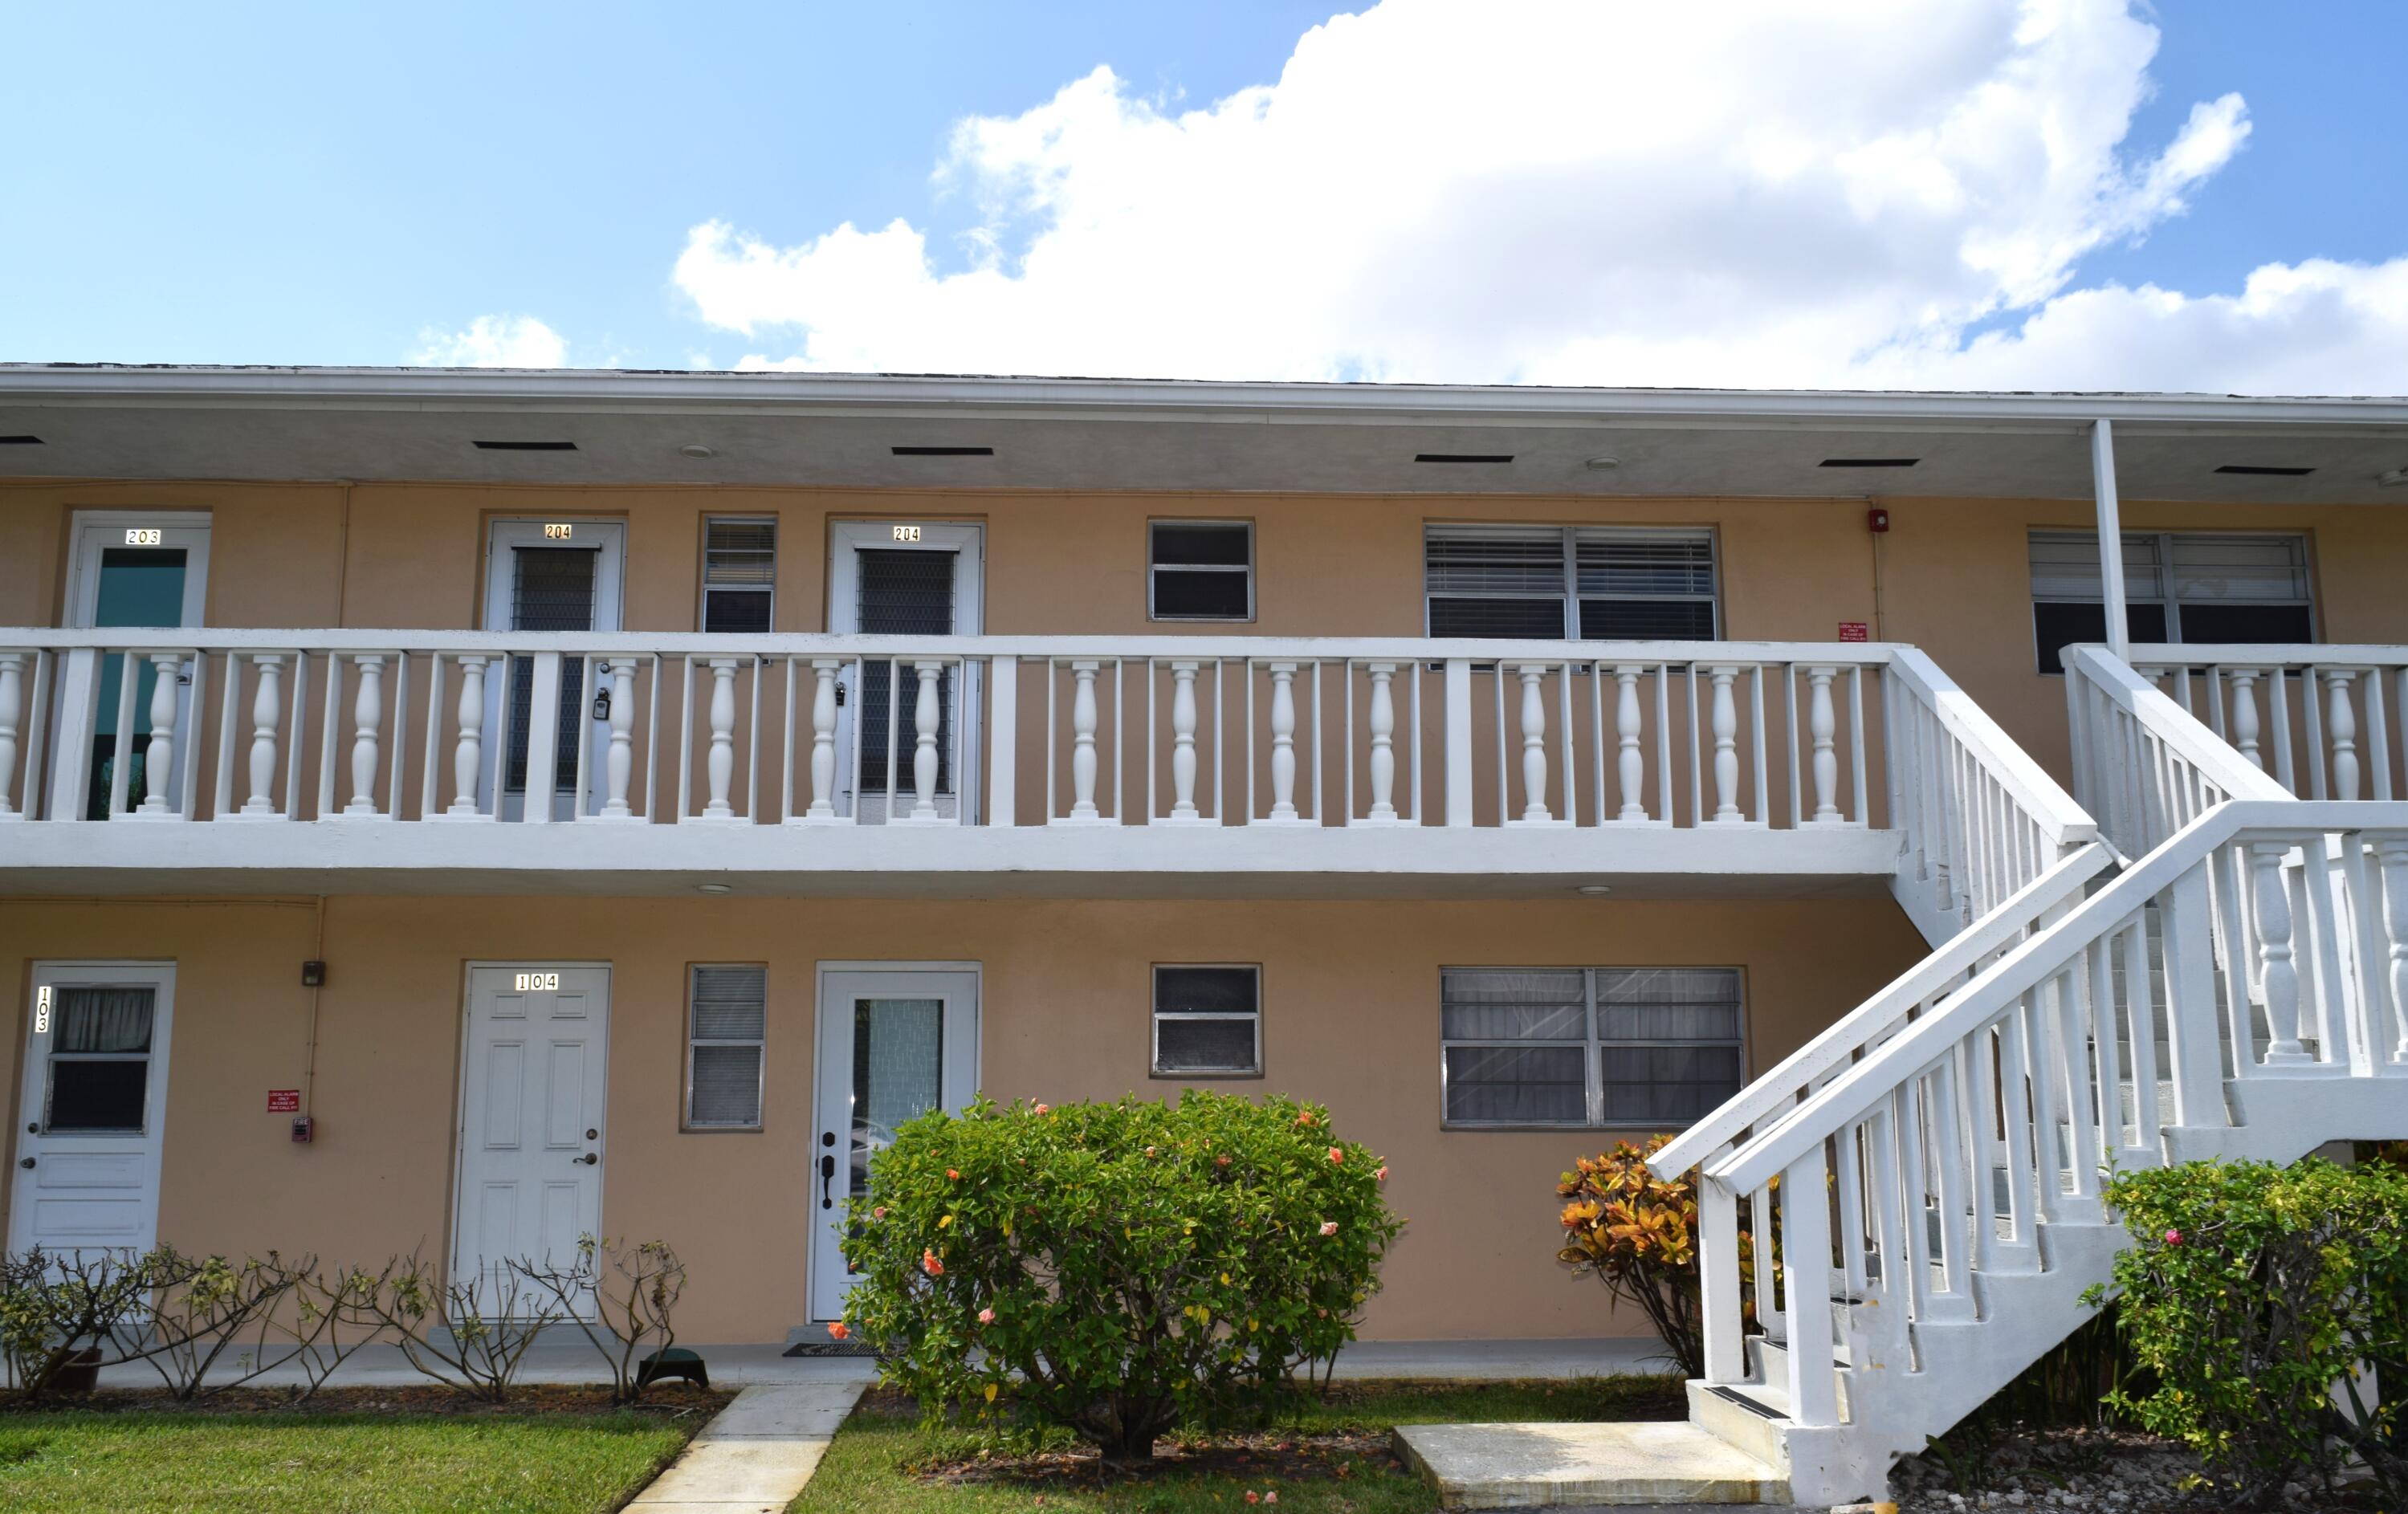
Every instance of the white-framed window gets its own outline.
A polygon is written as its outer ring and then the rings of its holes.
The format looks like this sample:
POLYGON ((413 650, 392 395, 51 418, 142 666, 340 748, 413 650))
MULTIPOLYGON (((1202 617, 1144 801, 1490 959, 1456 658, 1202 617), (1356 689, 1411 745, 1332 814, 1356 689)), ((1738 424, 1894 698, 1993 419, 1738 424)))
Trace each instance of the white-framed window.
POLYGON ((703 632, 740 634, 767 632, 772 628, 776 558, 776 527, 774 520, 759 517, 713 517, 706 518, 700 628, 703 632))
MULTIPOLYGON (((2296 533, 2127 533, 2122 537, 2128 636, 2133 643, 2304 644, 2316 640, 2306 537, 2296 533)), ((2070 645, 2103 643, 2107 639, 2098 539, 2095 532, 2033 530, 2028 536, 2037 666, 2043 675, 2062 673, 2061 650, 2070 645)))
POLYGON ((1153 970, 1153 1075, 1165 1078, 1252 1077, 1262 1073, 1261 1007, 1261 968, 1255 964, 1156 964, 1153 970))
POLYGON ((1250 621, 1254 619, 1254 529, 1251 521, 1154 521, 1148 523, 1148 583, 1149 619, 1155 621, 1250 621))
POLYGON ((1713 532, 1700 529, 1433 524, 1425 533, 1426 627, 1432 637, 1564 638, 1585 640, 1713 640, 1720 637, 1713 532))
POLYGON ((766 1044, 766 968, 759 964, 695 964, 690 966, 686 1027, 686 1089, 683 1128, 690 1130, 760 1130, 763 1124, 763 1078, 766 1044))
POLYGON ((1741 970, 1727 967, 1519 968, 1465 967, 1441 971, 1442 1111, 1447 1126, 1598 1126, 1658 1130, 1684 1126, 1715 1108, 1742 1088, 1746 1067, 1741 970))

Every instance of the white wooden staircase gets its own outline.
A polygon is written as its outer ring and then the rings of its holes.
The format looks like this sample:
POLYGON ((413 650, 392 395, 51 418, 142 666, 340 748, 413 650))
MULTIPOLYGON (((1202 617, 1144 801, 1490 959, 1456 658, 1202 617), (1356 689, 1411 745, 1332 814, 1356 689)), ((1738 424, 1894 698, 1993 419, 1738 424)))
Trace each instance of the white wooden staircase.
POLYGON ((2408 1138, 2408 803, 2298 800, 2121 663, 2086 648, 2069 657, 2078 792, 2106 839, 2057 859, 1891 985, 1658 1153, 1653 1165, 1668 1177, 1699 1167, 1706 1375, 1688 1386, 1691 1423, 1773 1468, 1792 1503, 1817 1506, 1881 1495, 1890 1464, 1948 1430, 2093 1314, 2082 1301, 2128 1238, 2099 1198, 2102 1172, 2214 1156, 2291 1161, 2331 1140, 2408 1138), (1776 1242, 1780 1276, 1742 1277, 1742 1217, 1760 1257, 1776 1242))

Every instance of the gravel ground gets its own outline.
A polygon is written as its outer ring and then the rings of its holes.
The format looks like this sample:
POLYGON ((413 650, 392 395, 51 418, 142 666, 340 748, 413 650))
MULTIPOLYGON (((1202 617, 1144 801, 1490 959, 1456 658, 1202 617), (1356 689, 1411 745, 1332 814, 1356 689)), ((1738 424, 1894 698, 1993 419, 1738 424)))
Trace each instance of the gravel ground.
MULTIPOLYGON (((1994 1431, 1985 1440, 1960 1435, 1952 1449, 1956 1461, 1939 1450, 1902 1460, 1893 1471, 1889 1488, 1901 1514, 1957 1514, 1966 1510, 2095 1510, 2116 1514, 2219 1514, 2235 1507, 2230 1500, 2197 1484, 2201 1469, 2198 1457, 2175 1444, 2131 1433, 2098 1431, 2027 1431, 2017 1429, 1994 1431)), ((2350 1488, 2332 1496, 2292 1483, 2274 1505, 2284 1511, 2372 1511, 2381 1506, 2350 1488)))

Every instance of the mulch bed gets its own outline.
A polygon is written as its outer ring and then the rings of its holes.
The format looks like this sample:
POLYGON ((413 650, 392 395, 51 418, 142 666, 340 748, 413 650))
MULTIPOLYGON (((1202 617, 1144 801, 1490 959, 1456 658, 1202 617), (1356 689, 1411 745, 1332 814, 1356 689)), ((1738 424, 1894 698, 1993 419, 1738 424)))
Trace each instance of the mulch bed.
MULTIPOLYGON (((1901 1514, 1964 1514, 1968 1511, 2029 1511, 2096 1510, 2107 1514, 2228 1514, 2237 1506, 2212 1489, 2185 1486, 2202 1472, 2198 1457, 2176 1442, 2121 1429, 2033 1429, 2016 1426, 1993 1431, 1988 1438, 1957 1436, 1973 1454, 1961 1454, 1956 1470, 1937 1452, 1903 1458, 1893 1470, 1889 1486, 1901 1514), (1959 1468, 1972 1479, 1972 1487, 1957 1486, 1959 1468)), ((2386 1507, 2368 1485, 2347 1486, 2331 1494, 2295 1484, 2285 1488, 2273 1505, 2286 1514, 2372 1514, 2386 1507)))
POLYGON ((314 1416, 407 1415, 472 1418, 482 1416, 591 1417, 626 1410, 670 1420, 706 1421, 736 1396, 733 1391, 706 1391, 681 1382, 655 1385, 635 1406, 613 1406, 608 1387, 530 1384, 513 1389, 507 1403, 494 1405, 437 1384, 377 1387, 329 1387, 296 1404, 288 1389, 230 1388, 180 1403, 165 1389, 106 1389, 87 1394, 56 1396, 38 1405, 12 1395, 0 1400, 0 1414, 68 1411, 205 1415, 295 1414, 314 1416))
POLYGON ((988 1456, 918 1464, 907 1469, 922 1482, 943 1486, 1003 1485, 1041 1491, 1049 1487, 1092 1487, 1100 1483, 1138 1481, 1159 1477, 1226 1476, 1241 1479, 1285 1482, 1342 1480, 1370 1472, 1400 1469, 1385 1430, 1307 1435, 1289 1433, 1231 1434, 1183 1443, 1167 1440, 1158 1443, 1152 1462, 1136 1466, 1104 1464, 1090 1449, 1017 1456, 988 1456))

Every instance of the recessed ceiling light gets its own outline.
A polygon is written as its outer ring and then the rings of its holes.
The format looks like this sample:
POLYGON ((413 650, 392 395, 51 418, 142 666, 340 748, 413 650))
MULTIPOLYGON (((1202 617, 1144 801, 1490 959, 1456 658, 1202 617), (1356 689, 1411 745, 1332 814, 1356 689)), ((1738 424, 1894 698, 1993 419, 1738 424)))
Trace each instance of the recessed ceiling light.
POLYGON ((990 446, 895 446, 890 449, 894 456, 920 457, 994 456, 994 448, 990 446))
POLYGON ((2383 487, 2395 487, 2408 484, 2408 465, 2387 471, 2377 476, 2374 480, 2377 485, 2383 487))
POLYGON ((1515 459, 1512 454, 1427 452, 1416 453, 1414 462, 1424 464, 1509 464, 1515 459))
POLYGON ((732 885, 723 882, 707 882, 696 885, 697 891, 703 893, 712 895, 724 895, 732 893, 732 885))
POLYGON ((2225 464, 2214 469, 2217 474, 2272 477, 2304 477, 2315 471, 2313 466, 2245 464, 2225 464))
POLYGON ((716 450, 705 444, 695 443, 682 446, 678 449, 681 455, 692 459, 708 459, 716 455, 716 450))
POLYGON ((39 436, 29 435, 0 436, 0 445, 16 446, 44 445, 43 440, 39 436))
POLYGON ((1588 470, 1604 471, 1612 470, 1620 467, 1621 461, 1618 457, 1604 456, 1587 459, 1584 465, 1588 470))
POLYGON ((566 451, 578 450, 578 446, 574 441, 557 440, 492 440, 479 439, 471 444, 478 450, 512 451, 566 451))
POLYGON ((1828 458, 1822 460, 1818 465, 1827 468, 1902 468, 1916 465, 1919 458, 1882 457, 1860 458, 1828 458))
POLYGON ((1611 893, 1612 890, 1610 886, 1598 883, 1590 883, 1578 886, 1576 892, 1582 895, 1594 897, 1604 896, 1611 893))

